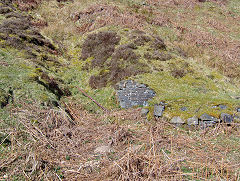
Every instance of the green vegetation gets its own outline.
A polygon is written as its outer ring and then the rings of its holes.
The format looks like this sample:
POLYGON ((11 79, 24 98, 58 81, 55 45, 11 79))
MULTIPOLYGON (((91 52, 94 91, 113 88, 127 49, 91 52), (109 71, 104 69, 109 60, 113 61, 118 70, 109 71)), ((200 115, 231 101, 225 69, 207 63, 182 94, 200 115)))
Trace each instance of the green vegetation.
POLYGON ((29 63, 23 59, 19 57, 13 56, 14 52, 5 51, 4 49, 0 49, 0 61, 2 65, 0 68, 0 88, 6 92, 12 92, 10 96, 12 102, 16 105, 21 104, 22 101, 26 101, 26 103, 33 103, 44 104, 46 105, 57 99, 56 98, 55 95, 47 91, 44 87, 40 85, 32 79, 32 75, 35 70, 35 68, 29 63))
POLYGON ((169 124, 169 119, 175 116, 179 116, 186 121, 188 118, 206 113, 218 118, 222 112, 237 115, 236 108, 240 107, 240 76, 239 55, 240 31, 239 33, 240 0, 218 1, 209 0, 204 2, 180 0, 176 1, 106 0, 96 1, 78 0, 72 1, 58 0, 33 0, 29 2, 17 2, 12 7, 4 1, 0 3, 0 152, 0 180, 54 180, 58 179, 75 180, 202 180, 239 180, 240 172, 238 165, 240 161, 239 117, 232 125, 219 124, 215 127, 202 130, 195 128, 179 127, 169 124), (141 106, 122 110, 119 105, 114 87, 117 82, 126 79, 135 80, 140 83, 146 84, 156 92, 156 96, 149 102, 147 118, 141 116, 141 106), (167 102, 163 118, 153 118, 153 107, 160 102, 167 102), (80 88, 109 111, 104 111, 78 89, 80 88), (99 146, 111 147, 111 151, 103 150, 104 154, 94 153, 99 146), (227 109, 221 110, 217 105, 226 105, 227 109), (11 8, 6 9, 3 4, 11 8))

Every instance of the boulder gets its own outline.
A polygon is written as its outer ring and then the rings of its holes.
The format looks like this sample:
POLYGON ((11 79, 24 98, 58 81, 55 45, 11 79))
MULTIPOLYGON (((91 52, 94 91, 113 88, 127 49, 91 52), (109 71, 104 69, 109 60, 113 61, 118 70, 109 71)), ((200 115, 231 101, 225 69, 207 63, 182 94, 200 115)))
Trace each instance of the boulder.
POLYGON ((210 121, 209 122, 213 121, 211 122, 218 122, 218 119, 212 116, 205 113, 201 115, 199 119, 202 121, 206 122, 210 121))

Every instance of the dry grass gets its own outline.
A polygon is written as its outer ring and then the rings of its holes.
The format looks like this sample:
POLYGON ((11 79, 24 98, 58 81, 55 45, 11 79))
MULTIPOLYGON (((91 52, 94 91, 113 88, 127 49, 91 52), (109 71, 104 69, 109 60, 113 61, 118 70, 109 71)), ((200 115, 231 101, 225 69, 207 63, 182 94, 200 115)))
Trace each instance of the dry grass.
MULTIPOLYGON (((240 140, 240 124, 236 123, 229 126, 223 124, 203 130, 191 128, 179 128, 171 125, 163 119, 159 119, 148 121, 140 116, 140 109, 134 109, 115 111, 101 115, 95 115, 88 113, 80 104, 68 103, 66 106, 71 115, 67 114, 64 108, 40 108, 34 104, 29 104, 22 102, 22 108, 11 108, 9 120, 16 120, 15 124, 0 127, 0 132, 7 136, 0 143, 0 179, 14 180, 231 180, 236 181, 240 179, 240 152, 239 148, 240 140), (111 153, 97 154, 93 151, 98 147, 103 145, 111 147, 111 153), (7 139, 11 144, 5 145, 7 139)), ((177 45, 185 51, 187 55, 210 66, 218 69, 234 79, 239 77, 240 40, 237 38, 240 16, 232 16, 228 9, 228 1, 209 1, 215 4, 224 17, 223 19, 214 18, 215 12, 210 9, 202 12, 203 8, 207 9, 204 4, 197 1, 181 0, 147 0, 147 6, 134 3, 113 3, 113 1, 91 2, 76 0, 75 2, 63 4, 56 1, 45 2, 35 13, 39 13, 44 21, 49 25, 43 29, 44 34, 55 40, 59 41, 66 46, 74 43, 70 37, 81 35, 105 26, 118 26, 148 31, 161 34, 167 42, 173 46, 177 45), (170 32, 160 33, 165 28, 173 32, 173 37, 170 32), (214 30, 212 34, 208 29, 214 30), (205 55, 211 57, 206 59, 205 55)), ((35 4, 41 1, 19 1, 20 8, 22 2, 35 4)), ((2 124, 6 120, 0 120, 2 124)))
POLYGON ((38 5, 42 3, 42 0, 14 0, 14 1, 20 10, 26 11, 35 9, 35 7, 36 9, 38 5))
POLYGON ((59 8, 59 5, 52 1, 44 4, 38 12, 48 23, 49 26, 42 30, 46 35, 54 39, 61 39, 66 46, 69 46, 68 41, 73 41, 69 37, 76 35, 81 35, 93 31, 102 27, 111 26, 115 26, 142 30, 153 33, 160 32, 165 40, 173 46, 179 45, 188 54, 195 59, 219 70, 229 77, 234 78, 239 77, 239 65, 240 51, 239 47, 240 41, 238 35, 239 20, 240 16, 231 13, 230 1, 209 1, 203 3, 193 0, 172 0, 168 1, 158 0, 148 0, 144 6, 141 3, 129 1, 118 2, 106 1, 94 2, 76 1, 59 8), (202 54, 206 54, 217 61, 212 61, 205 58, 202 54), (171 32, 165 32, 169 30, 171 32))
POLYGON ((221 125, 203 130, 187 129, 178 128, 171 125, 162 119, 157 119, 151 122, 147 121, 140 116, 140 109, 134 109, 111 112, 100 116, 92 115, 83 110, 80 105, 72 104, 68 104, 69 110, 73 116, 73 121, 63 109, 46 109, 40 110, 33 106, 25 104, 22 109, 17 109, 13 111, 12 115, 18 115, 18 120, 24 128, 20 129, 9 128, 1 131, 9 135, 11 142, 11 146, 1 148, 9 155, 1 160, 0 169, 0 178, 6 177, 10 180, 14 178, 13 175, 19 175, 28 180, 137 180, 239 180, 240 176, 239 168, 240 154, 239 156, 240 124, 234 124, 231 126, 221 125), (109 145, 113 151, 109 153, 98 154, 93 151, 98 147, 104 145, 109 145))

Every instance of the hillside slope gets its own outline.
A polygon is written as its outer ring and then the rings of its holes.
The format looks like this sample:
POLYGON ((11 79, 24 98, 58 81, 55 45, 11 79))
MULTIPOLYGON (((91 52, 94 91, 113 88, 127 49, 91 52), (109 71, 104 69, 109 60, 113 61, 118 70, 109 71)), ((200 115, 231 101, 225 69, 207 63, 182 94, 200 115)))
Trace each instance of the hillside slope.
POLYGON ((154 180, 238 180, 240 176, 239 164, 240 160, 240 81, 240 1, 208 0, 204 1, 192 0, 155 1, 107 0, 97 1, 69 0, 25 0, 21 1, 3 0, 0 4, 0 156, 0 179, 13 180, 154 180), (141 97, 130 91, 133 87, 136 90, 152 91, 151 99, 139 105, 135 104, 141 97), (126 94, 123 100, 131 100, 135 106, 127 109, 121 108, 121 90, 126 94), (136 82, 134 86, 124 91, 129 82, 136 82), (155 112, 160 105, 160 113, 155 112), (189 122, 189 118, 198 122, 189 122))

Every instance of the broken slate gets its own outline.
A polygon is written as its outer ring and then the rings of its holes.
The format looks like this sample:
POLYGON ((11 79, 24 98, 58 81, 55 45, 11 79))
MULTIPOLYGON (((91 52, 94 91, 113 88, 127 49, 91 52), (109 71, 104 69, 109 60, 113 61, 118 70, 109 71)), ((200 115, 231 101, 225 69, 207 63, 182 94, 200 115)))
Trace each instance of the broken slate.
POLYGON ((148 106, 148 102, 147 101, 155 96, 155 91, 149 88, 148 87, 147 85, 138 83, 136 81, 130 80, 125 80, 123 81, 122 81, 116 85, 117 92, 117 96, 120 103, 120 106, 123 108, 129 108, 135 106, 148 106))
POLYGON ((218 119, 205 113, 201 115, 199 119, 200 119, 200 122, 199 123, 202 128, 204 128, 215 125, 218 121, 218 119))
POLYGON ((233 122, 233 116, 229 114, 225 113, 221 113, 220 118, 220 120, 224 122, 225 123, 229 123, 233 122))

